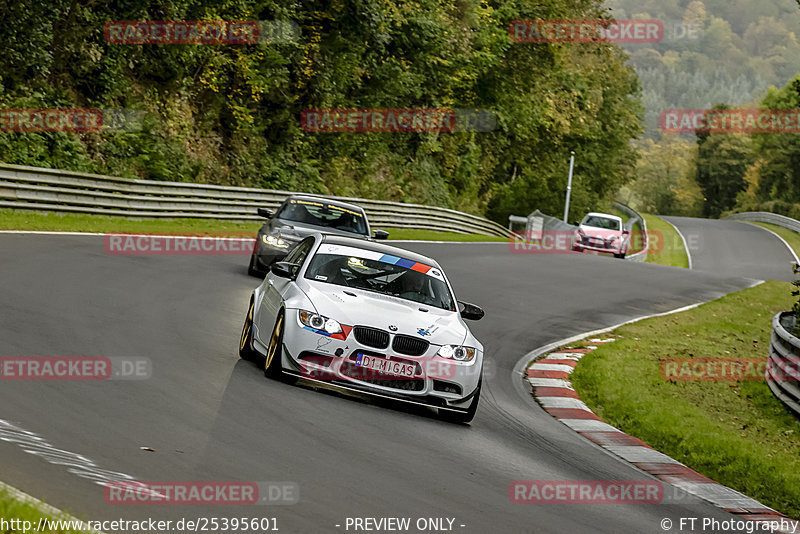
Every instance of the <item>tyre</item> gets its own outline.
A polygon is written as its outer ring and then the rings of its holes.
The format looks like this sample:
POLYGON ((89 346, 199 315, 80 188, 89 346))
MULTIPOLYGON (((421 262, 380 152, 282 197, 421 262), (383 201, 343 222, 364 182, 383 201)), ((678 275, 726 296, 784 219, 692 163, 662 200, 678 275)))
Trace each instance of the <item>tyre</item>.
POLYGON ((254 360, 257 354, 253 347, 253 325, 254 301, 251 297, 247 314, 245 318, 239 345, 239 354, 240 358, 251 361, 254 360))
POLYGON ((272 332, 268 346, 267 354, 264 360, 263 369, 265 377, 272 378, 281 378, 283 373, 281 367, 282 343, 284 328, 284 319, 285 315, 282 310, 279 314, 272 332))
POLYGON ((622 252, 624 253, 616 253, 615 252, 614 257, 620 259, 625 259, 626 253, 622 252))
POLYGON ((256 256, 254 252, 251 256, 250 261, 248 267, 248 275, 256 277, 262 278, 265 276, 257 269, 256 256))
POLYGON ((442 420, 453 423, 464 424, 469 423, 475 416, 479 403, 482 384, 482 378, 478 384, 475 394, 472 398, 472 402, 466 412, 457 412, 446 410, 439 410, 439 416, 442 420))

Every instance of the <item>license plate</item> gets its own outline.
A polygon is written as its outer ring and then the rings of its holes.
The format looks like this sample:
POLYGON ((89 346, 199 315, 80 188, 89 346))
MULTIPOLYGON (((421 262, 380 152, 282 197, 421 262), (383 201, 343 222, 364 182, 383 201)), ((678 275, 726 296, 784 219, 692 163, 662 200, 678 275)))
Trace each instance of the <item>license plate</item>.
POLYGON ((399 377, 409 378, 414 376, 416 366, 395 361, 362 354, 358 354, 356 360, 356 365, 372 371, 399 377))

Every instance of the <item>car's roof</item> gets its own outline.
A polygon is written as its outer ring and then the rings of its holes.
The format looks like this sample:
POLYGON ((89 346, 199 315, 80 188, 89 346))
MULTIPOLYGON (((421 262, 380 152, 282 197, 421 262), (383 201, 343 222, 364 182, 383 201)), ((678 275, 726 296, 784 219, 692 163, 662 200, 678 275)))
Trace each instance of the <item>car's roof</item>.
POLYGON ((367 250, 400 257, 413 261, 436 267, 441 268, 437 262, 431 258, 396 247, 362 239, 329 234, 321 234, 323 242, 333 244, 351 246, 367 250))
POLYGON ((285 200, 298 200, 316 202, 324 202, 331 205, 358 211, 364 211, 361 207, 357 205, 331 199, 323 196, 303 195, 291 195, 285 200))
POLYGON ((616 220, 622 222, 622 218, 618 216, 610 214, 603 213, 597 212, 588 212, 585 217, 593 216, 597 216, 616 220))

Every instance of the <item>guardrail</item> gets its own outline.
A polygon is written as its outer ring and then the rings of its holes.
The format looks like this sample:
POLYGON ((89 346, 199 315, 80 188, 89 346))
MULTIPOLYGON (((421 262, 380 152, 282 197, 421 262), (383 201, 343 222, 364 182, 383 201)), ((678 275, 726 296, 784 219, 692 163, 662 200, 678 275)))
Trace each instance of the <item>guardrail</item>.
POLYGON ((619 202, 614 201, 613 206, 626 214, 629 218, 625 225, 633 236, 632 229, 635 223, 638 222, 642 229, 642 241, 643 249, 636 253, 627 256, 626 259, 637 262, 646 262, 648 253, 649 243, 649 237, 647 231, 647 227, 645 219, 637 212, 628 206, 619 202))
MULTIPOLYGON (((258 207, 276 208, 288 196, 295 192, 241 187, 133 179, 0 163, 0 207, 9 208, 142 217, 219 219, 237 222, 255 222, 264 220, 255 213, 258 207)), ((501 225, 481 217, 439 207, 346 197, 329 197, 363 206, 373 227, 410 228, 508 237, 512 234, 501 225)))
MULTIPOLYGON (((577 227, 554 217, 546 215, 538 210, 525 217, 509 215, 509 231, 516 224, 525 225, 525 232, 526 238, 536 240, 541 239, 541 233, 551 231, 574 231, 577 227)), ((635 254, 627 255, 625 259, 637 262, 646 262, 649 245, 646 222, 640 214, 628 206, 618 202, 614 202, 614 207, 626 214, 629 218, 624 227, 632 233, 633 226, 638 222, 642 228, 643 242, 643 249, 635 254)))
POLYGON ((796 232, 800 233, 800 221, 781 215, 768 212, 743 212, 730 215, 724 218, 728 219, 755 222, 760 222, 769 223, 792 230, 796 232))
POLYGON ((789 332, 783 324, 784 317, 790 317, 792 312, 783 312, 775 315, 773 319, 769 358, 767 364, 766 377, 767 383, 774 395, 800 417, 800 340, 789 332))

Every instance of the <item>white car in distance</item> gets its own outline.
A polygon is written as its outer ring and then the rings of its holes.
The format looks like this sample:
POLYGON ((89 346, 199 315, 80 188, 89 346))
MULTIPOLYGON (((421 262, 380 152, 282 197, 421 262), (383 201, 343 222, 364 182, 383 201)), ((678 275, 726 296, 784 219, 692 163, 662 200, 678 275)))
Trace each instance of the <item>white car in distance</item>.
POLYGON ((630 247, 630 231, 624 227, 623 221, 619 216, 601 213, 590 212, 580 222, 574 236, 572 250, 578 252, 591 251, 603 253, 611 253, 617 258, 624 259, 630 247))

